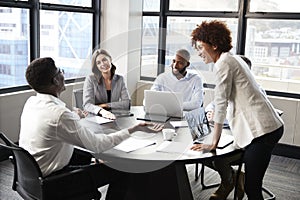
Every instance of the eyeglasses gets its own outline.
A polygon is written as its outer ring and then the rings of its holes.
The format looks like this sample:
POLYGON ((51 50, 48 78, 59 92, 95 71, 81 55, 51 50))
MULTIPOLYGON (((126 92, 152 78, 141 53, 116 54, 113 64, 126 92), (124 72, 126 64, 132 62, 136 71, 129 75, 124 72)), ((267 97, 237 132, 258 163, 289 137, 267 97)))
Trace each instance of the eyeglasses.
POLYGON ((64 74, 64 70, 59 68, 57 68, 57 72, 54 74, 52 78, 56 77, 57 75, 61 73, 64 74))

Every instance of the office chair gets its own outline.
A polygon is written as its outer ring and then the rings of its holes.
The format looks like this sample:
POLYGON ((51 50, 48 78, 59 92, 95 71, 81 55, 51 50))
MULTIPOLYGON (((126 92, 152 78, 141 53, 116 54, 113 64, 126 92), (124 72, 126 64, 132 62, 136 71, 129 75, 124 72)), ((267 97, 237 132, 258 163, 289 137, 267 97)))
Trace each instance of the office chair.
MULTIPOLYGON (((204 182, 204 176, 205 166, 206 165, 202 164, 200 173, 198 173, 198 164, 196 164, 195 176, 195 180, 196 182, 199 178, 200 175, 201 179, 201 183, 202 189, 208 189, 219 186, 221 184, 219 183, 215 183, 208 185, 207 186, 204 182)), ((236 180, 240 180, 239 179, 239 175, 241 171, 243 163, 243 157, 244 151, 243 149, 239 149, 234 152, 234 153, 241 154, 240 159, 237 160, 230 164, 233 165, 237 165, 238 167, 236 180)), ((262 189, 262 191, 266 193, 269 196, 264 200, 275 200, 276 198, 275 194, 273 193, 268 189, 263 186, 262 189)), ((238 181, 236 181, 235 185, 234 194, 234 200, 237 199, 238 181)))
MULTIPOLYGON (((219 186, 220 184, 221 183, 216 183, 208 185, 207 186, 204 182, 204 174, 205 166, 206 165, 202 164, 200 172, 200 174, 198 172, 198 163, 196 163, 195 166, 195 181, 197 181, 199 179, 199 175, 201 178, 201 183, 202 189, 207 189, 219 186)), ((273 193, 268 189, 264 187, 262 187, 262 191, 266 193, 269 197, 268 197, 264 200, 275 200, 276 198, 275 194, 273 193)), ((243 162, 242 160, 242 156, 241 159, 232 164, 233 165, 238 165, 237 178, 237 181, 239 177, 238 176, 240 174, 243 162)), ((284 112, 282 110, 278 109, 275 108, 275 109, 279 116, 282 116, 284 112)), ((234 194, 234 198, 235 200, 237 196, 236 195, 238 185, 236 180, 236 182, 234 194)))
POLYGON ((75 107, 79 108, 83 110, 83 89, 77 89, 73 90, 73 91, 75 102, 75 107))
POLYGON ((0 143, 0 146, 7 150, 11 151, 12 157, 12 162, 14 166, 14 177, 12 189, 17 192, 22 198, 30 200, 35 200, 72 199, 80 200, 93 199, 101 199, 101 194, 96 187, 87 188, 82 186, 80 180, 76 179, 76 175, 81 174, 83 170, 79 169, 55 175, 51 175, 44 177, 35 159, 29 152, 15 144, 11 141, 0 131, 0 138, 5 144, 0 143))

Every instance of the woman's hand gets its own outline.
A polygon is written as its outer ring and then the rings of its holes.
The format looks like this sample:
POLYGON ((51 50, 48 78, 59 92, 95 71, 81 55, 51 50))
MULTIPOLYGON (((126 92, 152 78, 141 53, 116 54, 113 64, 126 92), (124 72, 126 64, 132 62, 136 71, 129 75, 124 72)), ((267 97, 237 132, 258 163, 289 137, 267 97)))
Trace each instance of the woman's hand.
POLYGON ((112 120, 116 119, 115 115, 112 113, 104 109, 101 109, 99 112, 100 115, 105 118, 112 119, 112 120))
POLYGON ((189 149, 196 151, 204 151, 202 150, 207 151, 214 151, 216 148, 217 147, 211 144, 195 144, 189 149))
POLYGON ((164 125, 164 124, 155 123, 143 122, 141 123, 140 123, 128 129, 128 130, 130 134, 137 131, 141 131, 150 133, 157 132, 161 131, 163 129, 164 125))
POLYGON ((103 108, 107 110, 110 109, 109 105, 105 103, 104 104, 100 104, 97 106, 101 106, 99 107, 103 108))

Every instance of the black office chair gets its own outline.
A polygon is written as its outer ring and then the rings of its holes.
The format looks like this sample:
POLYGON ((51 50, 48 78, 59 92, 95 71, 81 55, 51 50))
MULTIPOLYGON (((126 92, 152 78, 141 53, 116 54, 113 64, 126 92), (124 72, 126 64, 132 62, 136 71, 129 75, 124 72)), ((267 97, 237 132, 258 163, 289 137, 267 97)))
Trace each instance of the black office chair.
POLYGON ((77 89, 73 90, 73 93, 75 101, 75 107, 82 109, 83 109, 83 89, 77 89))
POLYGON ((22 198, 30 200, 37 200, 70 199, 74 200, 99 199, 101 198, 101 194, 96 187, 86 188, 87 187, 82 187, 82 183, 76 179, 76 175, 79 175, 84 170, 78 169, 64 173, 55 175, 51 175, 44 177, 37 163, 33 157, 29 152, 22 148, 18 146, 11 141, 0 131, 0 138, 5 144, 0 143, 0 146, 11 151, 12 153, 12 160, 14 167, 14 177, 12 189, 18 192, 18 193, 22 198), (64 184, 66 183, 72 183, 70 184, 64 184))

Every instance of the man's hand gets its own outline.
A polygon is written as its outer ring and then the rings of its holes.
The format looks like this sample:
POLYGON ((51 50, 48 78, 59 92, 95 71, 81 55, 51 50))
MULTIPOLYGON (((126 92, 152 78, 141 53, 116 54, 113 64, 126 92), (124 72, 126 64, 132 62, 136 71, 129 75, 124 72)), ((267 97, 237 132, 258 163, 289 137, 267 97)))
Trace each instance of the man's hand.
POLYGON ((191 150, 198 151, 212 151, 216 149, 216 147, 214 145, 210 144, 211 145, 207 144, 194 144, 191 148, 191 150))
POLYGON ((115 115, 112 113, 104 109, 101 109, 99 112, 100 115, 105 118, 112 119, 112 120, 116 119, 115 115))
POLYGON ((214 111, 207 111, 206 115, 209 122, 213 121, 214 113, 214 111))
POLYGON ((76 107, 73 107, 73 111, 77 114, 78 114, 80 118, 85 118, 88 114, 88 112, 86 111, 84 111, 76 107))
POLYGON ((164 126, 164 124, 155 123, 143 122, 141 123, 140 123, 128 129, 128 130, 130 134, 137 131, 141 131, 149 133, 158 132, 162 130, 164 126))

